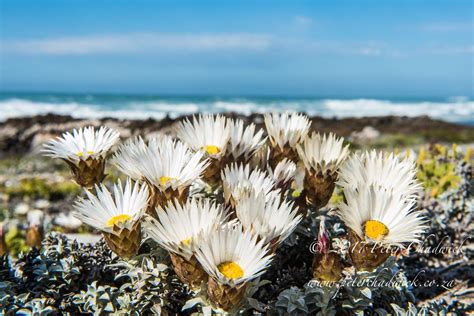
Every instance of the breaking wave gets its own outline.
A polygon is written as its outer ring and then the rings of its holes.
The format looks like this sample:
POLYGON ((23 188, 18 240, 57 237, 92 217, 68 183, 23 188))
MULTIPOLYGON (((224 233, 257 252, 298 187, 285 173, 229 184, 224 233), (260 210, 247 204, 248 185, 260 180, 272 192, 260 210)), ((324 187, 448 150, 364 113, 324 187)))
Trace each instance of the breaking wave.
POLYGON ((184 98, 172 99, 160 98, 152 99, 148 97, 124 98, 123 100, 116 96, 112 99, 105 97, 90 96, 77 98, 55 96, 54 99, 43 100, 32 97, 0 97, 0 120, 5 120, 9 118, 20 117, 52 113, 76 117, 93 118, 111 117, 125 119, 145 119, 150 118, 161 119, 168 115, 173 118, 180 116, 198 113, 235 112, 248 115, 252 113, 262 113, 272 111, 299 111, 328 118, 333 118, 393 115, 402 116, 416 116, 427 115, 434 118, 455 122, 474 124, 474 102, 466 98, 455 98, 443 102, 435 101, 418 101, 408 102, 373 99, 276 99, 254 98, 236 99, 184 98))

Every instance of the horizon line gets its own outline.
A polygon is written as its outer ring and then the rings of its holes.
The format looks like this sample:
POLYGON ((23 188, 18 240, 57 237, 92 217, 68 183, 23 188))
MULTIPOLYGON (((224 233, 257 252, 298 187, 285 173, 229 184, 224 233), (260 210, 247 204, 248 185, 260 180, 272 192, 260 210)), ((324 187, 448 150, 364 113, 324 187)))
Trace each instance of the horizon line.
POLYGON ((213 93, 215 94, 185 92, 181 93, 159 92, 129 92, 107 91, 78 91, 30 90, 2 90, 0 87, 0 95, 11 94, 22 94, 45 95, 51 94, 55 95, 102 96, 140 97, 160 97, 177 98, 181 97, 188 98, 196 97, 209 98, 264 98, 299 99, 344 99, 342 100, 359 99, 414 100, 443 100, 448 101, 454 99, 468 99, 465 101, 470 101, 474 99, 474 95, 448 95, 444 96, 436 95, 392 95, 382 94, 378 95, 348 94, 335 95, 327 94, 275 94, 265 93, 261 94, 249 93, 242 93, 238 94, 230 93, 213 93))

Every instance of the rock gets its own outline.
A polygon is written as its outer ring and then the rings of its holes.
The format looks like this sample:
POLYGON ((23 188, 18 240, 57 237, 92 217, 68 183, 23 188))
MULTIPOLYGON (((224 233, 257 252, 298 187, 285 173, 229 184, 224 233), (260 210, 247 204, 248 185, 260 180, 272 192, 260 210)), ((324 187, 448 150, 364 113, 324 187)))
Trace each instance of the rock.
POLYGON ((157 137, 161 137, 167 134, 163 131, 156 131, 145 135, 144 139, 147 140, 149 140, 157 137))
POLYGON ((17 138, 18 130, 15 126, 8 125, 4 125, 0 127, 0 151, 9 151, 11 145, 12 147, 12 141, 17 138))
POLYGON ((66 234, 67 237, 76 241, 81 244, 95 244, 101 239, 101 235, 86 234, 66 234))
POLYGON ((379 137, 381 134, 378 130, 371 126, 366 126, 359 132, 355 131, 351 133, 351 138, 356 141, 362 142, 366 142, 371 141, 379 137))
POLYGON ((26 203, 21 203, 17 204, 14 210, 14 213, 17 215, 26 215, 28 212, 30 208, 28 204, 26 203))
POLYGON ((55 138, 56 138, 57 135, 48 133, 38 133, 33 136, 33 137, 31 141, 30 150, 31 153, 36 154, 40 154, 40 152, 43 148, 43 145, 49 141, 55 138))
POLYGON ((27 221, 30 226, 42 226, 44 218, 44 212, 40 210, 36 209, 28 211, 27 216, 27 221))
POLYGON ((68 230, 75 230, 79 228, 82 224, 82 222, 81 221, 70 214, 61 213, 53 219, 53 223, 64 228, 68 230))
MULTIPOLYGON (((57 136, 66 131, 86 126, 107 126, 119 130, 122 140, 138 135, 147 135, 159 131, 171 135, 175 134, 176 123, 186 118, 191 118, 192 115, 175 118, 166 117, 161 120, 148 119, 144 120, 137 120, 106 118, 98 119, 78 119, 67 116, 49 114, 29 117, 12 118, 0 123, 0 157, 13 154, 24 154, 30 151, 37 152, 43 143, 52 137, 57 136)), ((348 137, 355 131, 360 131, 362 138, 373 138, 378 134, 395 134, 412 135, 416 133, 422 133, 428 142, 442 141, 454 135, 460 135, 469 141, 474 140, 474 127, 436 120, 430 118, 426 116, 412 117, 393 116, 377 117, 343 118, 339 119, 313 116, 311 129, 323 133, 332 132, 340 136, 348 137)), ((246 124, 255 123, 258 129, 263 128, 263 114, 253 113, 247 116, 235 113, 224 113, 226 117, 243 120, 246 124)))
POLYGON ((40 199, 40 200, 35 201, 34 206, 35 208, 42 209, 48 209, 50 206, 50 202, 48 200, 44 199, 40 199))

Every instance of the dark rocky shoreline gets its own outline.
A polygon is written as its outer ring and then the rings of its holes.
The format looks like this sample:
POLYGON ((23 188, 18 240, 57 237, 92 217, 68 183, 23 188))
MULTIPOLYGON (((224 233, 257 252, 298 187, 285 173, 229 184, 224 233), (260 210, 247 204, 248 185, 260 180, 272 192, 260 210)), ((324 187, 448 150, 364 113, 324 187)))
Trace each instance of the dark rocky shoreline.
MULTIPOLYGON (((35 151, 43 142, 67 130, 87 125, 106 125, 119 130, 123 138, 138 135, 149 135, 159 131, 173 134, 175 123, 187 116, 175 118, 167 117, 161 120, 150 119, 144 120, 135 120, 108 118, 94 119, 82 119, 52 114, 20 118, 12 118, 0 123, 0 157, 11 155, 25 154, 31 151, 35 151)), ((312 129, 323 133, 333 132, 341 136, 347 137, 351 140, 350 136, 355 132, 359 132, 367 127, 371 127, 382 135, 395 135, 399 137, 422 137, 424 142, 447 142, 470 143, 474 142, 474 126, 463 125, 432 119, 427 116, 412 117, 400 116, 366 117, 357 118, 329 119, 316 116, 312 116, 312 129)), ((248 116, 234 113, 225 113, 229 117, 242 119, 247 123, 254 122, 259 127, 263 127, 263 114, 252 114, 248 116)))

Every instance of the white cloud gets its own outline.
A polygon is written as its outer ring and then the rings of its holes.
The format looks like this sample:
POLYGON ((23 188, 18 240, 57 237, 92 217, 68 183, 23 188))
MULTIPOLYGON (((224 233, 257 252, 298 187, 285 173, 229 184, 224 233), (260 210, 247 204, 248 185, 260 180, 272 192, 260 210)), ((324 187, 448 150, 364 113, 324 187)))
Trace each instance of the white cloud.
POLYGON ((297 16, 294 18, 294 22, 296 26, 302 28, 306 28, 310 27, 313 23, 313 21, 311 18, 304 16, 297 16))
POLYGON ((422 30, 432 32, 455 32, 474 31, 474 24, 471 20, 466 22, 439 22, 422 24, 420 27, 422 30))
POLYGON ((376 57, 384 55, 394 56, 394 51, 387 43, 378 41, 345 42, 335 41, 329 42, 319 43, 319 45, 313 45, 314 49, 323 52, 344 55, 356 55, 370 57, 376 57))
POLYGON ((44 39, 5 41, 2 45, 2 50, 6 52, 29 54, 64 55, 76 55, 118 53, 137 52, 152 52, 171 51, 190 52, 228 50, 259 51, 267 49, 272 43, 272 37, 265 35, 258 35, 238 33, 226 34, 171 34, 149 33, 142 33, 140 34, 112 35, 97 35, 78 37, 67 37, 44 39))
POLYGON ((354 54, 358 54, 364 56, 373 56, 373 57, 377 56, 386 55, 390 54, 391 50, 386 43, 382 42, 368 41, 370 42, 360 44, 351 49, 354 54))
POLYGON ((376 57, 385 56, 393 58, 397 58, 413 56, 442 55, 457 55, 474 54, 474 45, 470 44, 466 45, 425 45, 421 44, 415 47, 395 47, 389 43, 376 41, 369 41, 367 42, 354 43, 346 42, 335 42, 334 44, 328 43, 324 45, 320 45, 319 50, 338 54, 357 55, 368 57, 376 57))
POLYGON ((433 46, 421 49, 417 51, 417 53, 422 54, 444 55, 448 55, 469 54, 474 54, 474 45, 470 44, 472 45, 449 46, 444 45, 442 46, 433 46))
POLYGON ((355 51, 362 55, 367 56, 379 56, 382 54, 382 50, 380 48, 374 47, 362 47, 355 51))
MULTIPOLYGON (((289 53, 288 55, 328 53, 332 54, 361 56, 369 58, 375 58, 381 56, 387 56, 395 58, 412 55, 425 55, 442 54, 446 55, 463 54, 474 54, 474 45, 456 46, 443 45, 439 46, 425 46, 398 48, 382 41, 316 41, 307 36, 296 38, 265 34, 230 33, 214 34, 175 34, 153 33, 138 33, 136 34, 114 35, 96 35, 77 37, 65 37, 42 39, 12 40, 2 42, 0 48, 3 53, 41 55, 82 55, 148 53, 152 54, 207 53, 235 52, 239 53, 252 52, 263 53, 279 51, 289 53)), ((304 16, 299 18, 305 20, 304 16)))

